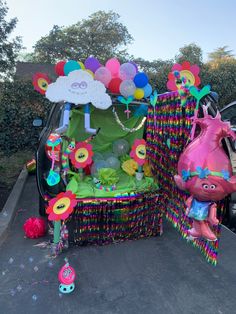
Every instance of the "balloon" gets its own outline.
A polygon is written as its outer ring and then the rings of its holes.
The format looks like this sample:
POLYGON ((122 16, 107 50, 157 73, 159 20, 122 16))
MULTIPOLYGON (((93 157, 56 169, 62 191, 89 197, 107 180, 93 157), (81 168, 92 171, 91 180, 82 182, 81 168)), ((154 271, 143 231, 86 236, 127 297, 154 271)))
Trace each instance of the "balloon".
POLYGON ((233 173, 230 161, 221 144, 221 140, 226 137, 231 137, 234 141, 236 137, 235 133, 231 130, 230 125, 226 122, 221 121, 221 117, 219 111, 215 118, 207 114, 207 110, 203 106, 204 118, 196 118, 196 123, 200 126, 201 130, 200 134, 188 145, 181 155, 178 164, 178 175, 174 176, 175 182, 180 189, 188 191, 191 195, 186 203, 188 209, 185 214, 193 220, 192 229, 188 230, 189 236, 193 238, 203 237, 209 241, 213 241, 217 240, 216 236, 210 227, 219 223, 217 216, 215 202, 224 198, 229 194, 236 191, 236 177, 233 173))
POLYGON ((134 98, 138 100, 142 99, 144 96, 144 90, 140 88, 137 88, 134 93, 134 98))
POLYGON ((85 61, 85 68, 90 70, 94 73, 100 66, 100 63, 97 58, 93 57, 88 57, 85 61))
POLYGON ((84 69, 85 71, 85 67, 83 63, 79 61, 78 62, 78 63, 83 71, 84 69))
POLYGON ((136 69, 134 65, 130 63, 125 63, 121 65, 119 71, 119 76, 122 80, 126 80, 133 79, 136 74, 136 69))
POLYGON ((121 89, 119 89, 122 96, 126 97, 126 98, 130 96, 133 96, 136 89, 134 82, 131 80, 126 80, 122 82, 121 81, 120 88, 121 89))
POLYGON ((102 154, 98 152, 96 152, 95 154, 94 152, 93 158, 94 162, 98 161, 99 160, 104 160, 104 158, 102 154))
POLYGON ((104 158, 102 159, 106 160, 110 157, 116 157, 114 153, 112 152, 106 152, 103 154, 104 158))
POLYGON ((136 86, 136 87, 141 88, 147 85, 148 81, 148 78, 146 74, 142 72, 140 72, 136 74, 134 78, 134 82, 136 86))
POLYGON ((95 80, 97 80, 101 82, 106 86, 108 86, 108 85, 112 78, 110 71, 105 67, 101 66, 103 67, 98 68, 95 73, 95 77, 94 75, 95 80))
POLYGON ((108 88, 111 92, 115 94, 119 94, 120 90, 120 86, 121 82, 122 82, 120 78, 113 78, 110 82, 108 86, 108 88))
POLYGON ((85 69, 85 71, 89 73, 92 77, 94 77, 94 73, 90 70, 89 69, 85 69))
POLYGON ((130 64, 131 62, 132 66, 133 64, 136 70, 136 74, 138 71, 138 67, 135 62, 131 61, 129 61, 130 64))
POLYGON ((106 161, 102 160, 99 160, 95 161, 91 168, 91 174, 92 176, 96 176, 99 169, 104 168, 108 168, 108 163, 106 161))
POLYGON ((64 70, 64 66, 66 63, 66 61, 59 61, 55 66, 55 73, 59 76, 63 76, 65 75, 64 70))
POLYGON ((119 139, 113 142, 113 151, 115 155, 119 157, 124 155, 128 153, 129 151, 130 146, 128 142, 125 140, 123 139, 119 139))
POLYGON ((109 168, 116 169, 116 170, 120 168, 120 161, 116 158, 118 157, 114 157, 112 156, 106 159, 106 161, 107 163, 109 168))
POLYGON ((113 77, 119 76, 118 75, 120 67, 120 63, 119 63, 118 59, 114 58, 110 59, 106 62, 105 68, 106 66, 107 70, 108 68, 113 77))
POLYGON ((75 70, 77 70, 81 69, 81 68, 78 62, 74 60, 70 60, 66 62, 64 66, 64 71, 65 75, 67 75, 71 72, 75 70))
POLYGON ((146 98, 150 96, 152 92, 152 88, 150 84, 147 84, 147 85, 143 87, 144 93, 144 98, 146 98))

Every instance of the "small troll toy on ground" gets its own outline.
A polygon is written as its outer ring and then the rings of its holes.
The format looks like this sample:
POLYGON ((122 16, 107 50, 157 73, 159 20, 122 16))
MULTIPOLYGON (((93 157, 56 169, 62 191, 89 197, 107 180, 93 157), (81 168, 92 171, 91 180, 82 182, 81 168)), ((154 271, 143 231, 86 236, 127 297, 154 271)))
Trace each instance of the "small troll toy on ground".
POLYGON ((218 112, 215 118, 208 115, 206 107, 203 107, 204 117, 200 118, 194 117, 193 123, 199 125, 201 129, 200 133, 186 148, 181 155, 178 164, 178 175, 173 176, 179 189, 189 192, 190 196, 186 202, 187 207, 186 211, 186 215, 192 219, 192 227, 188 232, 189 238, 193 239, 202 237, 210 241, 216 241, 217 237, 212 230, 211 227, 218 224, 217 213, 217 207, 215 202, 224 198, 229 194, 236 190, 236 176, 232 176, 232 168, 228 157, 222 147, 221 141, 223 138, 230 137, 236 141, 236 136, 230 127, 230 123, 221 121, 220 113, 218 112))

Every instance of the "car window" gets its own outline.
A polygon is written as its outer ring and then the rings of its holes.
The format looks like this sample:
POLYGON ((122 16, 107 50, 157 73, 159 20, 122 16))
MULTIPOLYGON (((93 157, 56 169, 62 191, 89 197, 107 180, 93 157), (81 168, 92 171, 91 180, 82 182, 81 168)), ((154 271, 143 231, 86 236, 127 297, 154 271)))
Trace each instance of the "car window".
POLYGON ((231 125, 236 125, 236 101, 235 103, 228 107, 222 109, 221 112, 221 117, 223 121, 230 121, 231 125))

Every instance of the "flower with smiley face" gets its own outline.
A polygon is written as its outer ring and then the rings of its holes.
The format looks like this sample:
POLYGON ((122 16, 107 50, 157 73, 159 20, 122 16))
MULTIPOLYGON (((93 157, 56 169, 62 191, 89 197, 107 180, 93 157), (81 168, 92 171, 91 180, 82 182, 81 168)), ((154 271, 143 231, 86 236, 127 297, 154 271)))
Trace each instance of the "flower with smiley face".
POLYGON ((146 159, 146 141, 143 139, 136 139, 133 144, 132 149, 130 153, 130 156, 137 162, 139 166, 141 166, 145 163, 146 159))
POLYGON ((49 201, 49 205, 46 210, 46 213, 49 214, 48 219, 51 221, 56 221, 63 220, 67 219, 72 212, 77 203, 76 197, 75 193, 74 195, 71 191, 67 191, 59 194, 54 198, 49 201))
POLYGON ((74 167, 78 169, 80 168, 84 168, 92 163, 92 155, 93 157, 92 145, 85 142, 78 142, 74 150, 70 155, 70 159, 74 167))

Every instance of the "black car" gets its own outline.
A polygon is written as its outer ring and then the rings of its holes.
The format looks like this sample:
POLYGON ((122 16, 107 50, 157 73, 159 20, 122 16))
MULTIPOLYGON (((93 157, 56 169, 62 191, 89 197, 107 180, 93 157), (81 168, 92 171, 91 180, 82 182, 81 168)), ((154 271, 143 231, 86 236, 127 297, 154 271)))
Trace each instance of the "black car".
MULTIPOLYGON (((52 108, 46 123, 40 135, 39 144, 36 155, 37 169, 37 182, 39 193, 39 212, 41 215, 45 215, 45 208, 48 199, 54 197, 60 192, 65 190, 65 183, 62 179, 59 184, 50 187, 46 182, 45 178, 50 168, 51 164, 46 147, 47 140, 50 134, 56 132, 60 125, 63 118, 63 110, 64 104, 54 104, 52 108)), ((224 223, 228 226, 232 228, 236 227, 236 193, 232 193, 225 201, 227 202, 226 211, 224 218, 224 223)), ((233 102, 221 110, 222 120, 229 120, 232 125, 232 129, 236 131, 236 102, 233 102)), ((217 102, 217 93, 212 93, 207 96, 201 101, 201 105, 208 105, 208 113, 215 117, 218 109, 217 102)), ((224 148, 230 158, 234 172, 236 172, 236 154, 235 143, 229 139, 224 139, 223 144, 224 148)), ((57 172, 61 172, 59 168, 57 172)), ((201 116, 201 109, 200 114, 201 116)))

